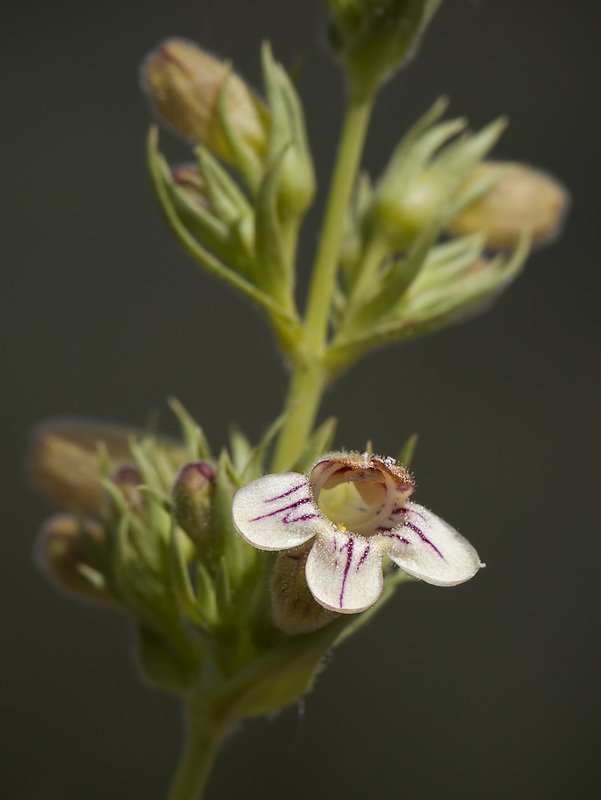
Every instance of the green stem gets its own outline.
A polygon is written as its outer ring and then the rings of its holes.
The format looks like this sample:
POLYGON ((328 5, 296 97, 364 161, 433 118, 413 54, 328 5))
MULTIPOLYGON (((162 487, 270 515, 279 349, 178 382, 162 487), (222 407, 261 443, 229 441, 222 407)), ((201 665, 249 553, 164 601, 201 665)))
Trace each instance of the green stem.
POLYGON ((291 378, 285 409, 287 413, 287 418, 279 437, 272 464, 272 471, 279 472, 290 469, 301 453, 312 428, 328 377, 326 369, 322 366, 321 361, 313 360, 308 362, 297 362, 291 378))
POLYGON ((203 796, 213 764, 223 740, 229 728, 227 720, 214 718, 195 704, 190 703, 186 708, 186 738, 183 752, 167 800, 200 800, 203 796))
POLYGON ((289 468, 301 454, 303 446, 312 430, 328 377, 323 358, 326 348, 331 300, 334 289, 344 222, 363 148, 372 105, 372 98, 350 96, 348 102, 334 171, 308 297, 305 321, 305 355, 296 359, 286 403, 287 419, 278 440, 272 466, 274 472, 289 468))
POLYGON ((363 148, 372 105, 372 97, 357 99, 351 96, 348 102, 336 164, 310 287, 306 315, 307 340, 311 350, 321 357, 326 341, 331 299, 334 287, 344 223, 348 206, 363 148))

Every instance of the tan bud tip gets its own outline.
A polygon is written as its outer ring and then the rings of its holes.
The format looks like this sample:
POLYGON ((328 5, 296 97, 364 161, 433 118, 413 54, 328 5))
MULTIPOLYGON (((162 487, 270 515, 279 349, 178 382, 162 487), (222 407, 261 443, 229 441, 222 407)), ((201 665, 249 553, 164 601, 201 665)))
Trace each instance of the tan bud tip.
MULTIPOLYGON (((468 235, 478 231, 485 233, 487 237, 487 246, 493 249, 513 250, 523 234, 530 234, 534 247, 552 242, 560 233, 570 204, 570 195, 566 188, 552 176, 541 171, 520 165, 511 165, 497 183, 488 192, 462 212, 449 226, 450 232, 456 235, 468 235)), ((485 178, 488 173, 499 168, 501 164, 493 162, 485 162, 476 168, 468 180, 468 184, 485 178)))
POLYGON ((243 81, 234 73, 230 74, 228 66, 205 52, 193 43, 179 39, 170 39, 165 41, 145 59, 141 68, 141 83, 157 114, 177 132, 193 142, 204 145, 217 156, 229 160, 230 154, 220 129, 217 110, 220 90, 224 81, 228 77, 226 108, 232 124, 245 141, 258 152, 264 153, 267 141, 267 112, 243 81))
POLYGON ((104 448, 112 460, 119 462, 131 457, 128 444, 128 433, 121 429, 71 420, 53 420, 37 427, 32 433, 26 463, 27 472, 34 484, 45 492, 54 503, 72 511, 87 513, 98 511, 103 503, 103 492, 100 482, 100 468, 99 449, 104 448))
POLYGON ((97 522, 89 520, 80 520, 69 514, 61 514, 52 517, 43 525, 36 540, 34 551, 34 562, 47 576, 56 587, 78 597, 101 602, 112 602, 102 587, 102 576, 93 567, 86 541, 86 536, 97 546, 102 547, 105 543, 105 533, 97 522))

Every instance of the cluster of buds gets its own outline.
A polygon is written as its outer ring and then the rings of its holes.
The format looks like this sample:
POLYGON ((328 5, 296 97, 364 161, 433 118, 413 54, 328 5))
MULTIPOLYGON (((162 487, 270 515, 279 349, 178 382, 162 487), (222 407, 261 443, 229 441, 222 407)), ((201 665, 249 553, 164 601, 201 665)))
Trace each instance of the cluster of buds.
MULTIPOLYGON (((43 524, 35 546, 35 560, 54 586, 74 597, 130 613, 138 624, 137 656, 142 675, 155 686, 172 692, 201 694, 208 704, 230 692, 243 697, 236 706, 238 716, 269 713, 291 702, 310 687, 322 657, 348 627, 349 617, 335 613, 306 585, 303 555, 275 557, 261 553, 240 535, 240 523, 231 517, 234 495, 245 486, 239 505, 246 506, 264 468, 264 457, 280 426, 274 425, 254 448, 239 431, 233 435, 230 449, 214 459, 201 429, 177 402, 171 403, 182 427, 182 442, 147 436, 122 428, 65 421, 47 423, 34 430, 27 465, 31 480, 62 510, 43 524)), ((330 420, 314 433, 293 469, 308 471, 321 451, 330 446, 334 428, 330 420)), ((385 598, 400 580, 389 574, 385 598)))
POLYGON ((476 133, 468 133, 465 119, 439 121, 448 103, 444 98, 436 102, 399 143, 378 183, 373 187, 365 174, 359 179, 346 223, 346 234, 341 255, 341 277, 334 322, 336 331, 329 355, 329 367, 335 373, 366 352, 379 345, 436 330, 488 306, 518 274, 530 247, 550 242, 560 231, 569 203, 568 191, 552 177, 526 166, 483 160, 497 141, 506 123, 501 118, 476 133))
POLYGON ((347 77, 350 92, 358 96, 369 96, 374 93, 382 82, 407 61, 415 51, 421 35, 443 0, 327 0, 330 16, 328 39, 332 52, 343 64, 347 77))
POLYGON ((142 84, 157 115, 175 131, 194 144, 195 163, 170 168, 158 150, 157 130, 151 130, 148 151, 150 171, 159 203, 174 233, 187 250, 200 264, 262 306, 271 321, 284 350, 293 347, 299 333, 294 297, 294 246, 300 224, 314 196, 315 180, 300 100, 284 68, 274 61, 269 45, 264 47, 262 61, 267 103, 258 98, 228 64, 215 59, 190 42, 175 39, 166 41, 141 65, 142 84))
MULTIPOLYGON (((339 279, 331 310, 331 338, 323 364, 332 378, 361 356, 380 345, 436 330, 487 307, 518 274, 531 246, 551 241, 560 229, 568 204, 568 192, 552 177, 525 166, 485 160, 507 124, 502 117, 474 134, 468 131, 466 119, 441 120, 448 101, 441 99, 405 134, 375 186, 365 174, 357 181, 339 256, 339 279)), ((301 103, 286 72, 273 59, 268 46, 262 50, 267 101, 265 105, 229 67, 187 42, 169 39, 142 65, 143 84, 156 111, 172 128, 195 144, 196 163, 170 168, 158 150, 156 129, 150 132, 149 169, 161 207, 178 239, 197 261, 263 307, 284 352, 294 361, 304 353, 306 332, 296 310, 294 258, 299 224, 313 197, 315 184, 301 103)), ((386 73, 402 62, 440 3, 421 0, 330 0, 331 22, 348 75, 359 74, 377 84, 386 73)))

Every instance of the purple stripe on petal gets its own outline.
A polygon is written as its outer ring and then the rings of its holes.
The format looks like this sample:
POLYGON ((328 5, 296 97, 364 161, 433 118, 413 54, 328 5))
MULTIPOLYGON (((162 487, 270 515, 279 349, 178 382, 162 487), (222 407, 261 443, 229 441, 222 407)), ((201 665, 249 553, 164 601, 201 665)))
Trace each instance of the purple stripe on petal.
POLYGON ((342 608, 343 606, 343 597, 345 589, 346 583, 352 560, 353 554, 354 542, 353 538, 349 538, 346 544, 341 547, 341 552, 346 546, 347 550, 347 558, 345 566, 344 571, 340 595, 339 602, 339 607, 342 608))
POLYGON ((437 547, 432 543, 418 527, 414 524, 408 521, 404 521, 402 524, 403 526, 408 528, 417 534, 423 542, 427 544, 445 561, 444 557, 437 547))
POLYGON ((318 517, 318 513, 310 513, 291 519, 292 511, 300 506, 311 502, 311 498, 302 498, 302 499, 283 507, 250 520, 250 522, 254 522, 280 514, 284 512, 288 512, 282 518, 282 522, 286 524, 302 521, 304 521, 318 517))
POLYGON ((306 485, 305 482, 300 484, 285 492, 284 493, 272 498, 268 498, 263 501, 265 503, 270 503, 278 500, 288 496, 297 491, 306 485))
POLYGON ((371 547, 372 546, 368 543, 357 565, 356 570, 358 572, 360 568, 366 559, 370 551, 371 547))

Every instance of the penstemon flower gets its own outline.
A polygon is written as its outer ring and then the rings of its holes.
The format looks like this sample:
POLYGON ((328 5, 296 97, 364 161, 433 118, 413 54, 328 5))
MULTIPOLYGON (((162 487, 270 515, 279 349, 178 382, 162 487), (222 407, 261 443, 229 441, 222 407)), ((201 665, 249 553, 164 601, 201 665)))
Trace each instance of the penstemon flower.
POLYGON ((381 595, 383 587, 382 557, 387 556, 408 574, 439 586, 451 586, 469 580, 482 566, 474 547, 453 528, 429 510, 408 500, 415 488, 410 475, 392 460, 353 454, 333 454, 316 463, 308 476, 292 472, 260 477, 238 491, 233 502, 233 521, 241 537, 260 550, 285 550, 299 547, 313 540, 306 564, 306 582, 315 599, 327 609, 343 613, 358 613, 372 606, 381 595))
MULTIPOLYGON (((167 39, 143 62, 141 82, 159 119, 194 145, 188 164, 172 167, 161 153, 155 126, 148 136, 148 167, 156 197, 171 231, 194 262, 260 307, 292 372, 284 409, 255 446, 236 428, 228 446, 213 451, 201 428, 177 400, 170 402, 181 426, 181 442, 111 426, 55 421, 36 429, 28 459, 30 477, 64 512, 44 524, 35 549, 36 562, 56 587, 109 608, 125 610, 136 621, 136 660, 141 674, 151 685, 179 695, 186 712, 187 740, 168 800, 200 800, 221 742, 242 719, 276 713, 309 692, 326 653, 370 619, 408 576, 439 586, 452 586, 471 579, 483 565, 471 544, 441 518, 409 499, 416 488, 405 466, 367 453, 332 452, 336 419, 316 423, 325 388, 361 357, 380 346, 436 331, 489 305, 518 274, 531 244, 546 243, 558 232, 569 201, 567 191, 553 178, 516 165, 486 161, 506 122, 501 119, 470 135, 465 119, 443 120, 447 101, 437 100, 401 139, 381 177, 360 173, 362 150, 379 86, 409 59, 442 0, 327 0, 330 48, 342 67, 346 84, 346 111, 304 308, 297 303, 298 237, 317 185, 303 105, 294 82, 266 42, 261 53, 266 100, 260 99, 226 63, 181 39, 167 39)), ((408 466, 416 436, 412 436, 398 459, 408 466)))

